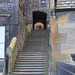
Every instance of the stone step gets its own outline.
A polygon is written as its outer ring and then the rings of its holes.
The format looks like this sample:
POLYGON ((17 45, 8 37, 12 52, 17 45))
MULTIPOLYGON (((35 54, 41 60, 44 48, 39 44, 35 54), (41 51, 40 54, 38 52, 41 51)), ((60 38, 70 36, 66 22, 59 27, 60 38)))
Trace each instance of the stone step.
POLYGON ((46 75, 46 72, 13 72, 13 74, 22 75, 46 75))
POLYGON ((21 62, 17 61, 19 62, 15 62, 15 64, 44 64, 48 62, 21 62))
POLYGON ((17 67, 44 67, 46 65, 44 64, 14 64, 16 68, 17 67))
POLYGON ((33 30, 31 31, 32 35, 34 33, 40 33, 40 34, 44 33, 44 34, 48 31, 46 30, 33 30))
MULTIPOLYGON (((15 62, 16 67, 18 65, 19 66, 20 65, 30 65, 31 63, 32 66, 37 65, 41 64, 39 65, 41 66, 42 65, 46 65, 48 63, 46 62, 15 62)), ((21 67, 22 66, 20 66, 20 67, 21 67)))
POLYGON ((44 31, 40 30, 42 31, 32 30, 31 33, 34 34, 43 34, 41 33, 45 34, 47 32, 45 31, 44 31))
POLYGON ((46 36, 42 36, 41 34, 41 36, 37 36, 33 35, 34 36, 30 36, 30 40, 36 41, 37 40, 39 41, 44 40, 42 41, 46 40, 46 38, 45 40, 46 36))
POLYGON ((36 58, 38 59, 34 58, 33 59, 31 58, 26 59, 28 58, 17 58, 16 61, 23 61, 21 60, 28 61, 44 61, 48 58, 36 58))
POLYGON ((36 55, 41 54, 39 55, 44 54, 46 53, 42 51, 39 52, 38 49, 36 52, 23 50, 24 51, 19 51, 18 54, 38 54, 36 55))
MULTIPOLYGON (((19 51, 19 53, 23 53, 29 54, 41 54, 46 52, 38 52, 40 51, 36 52, 28 52, 24 51, 24 52, 23 51, 19 51)), ((30 48, 30 50, 31 50, 31 49, 30 48)))
MULTIPOLYGON (((32 46, 28 46, 27 49, 36 50, 44 50, 44 46, 39 46, 41 47, 37 46, 39 47, 34 46, 36 47, 32 46)), ((35 52, 36 52, 36 51, 35 50, 35 52)))
POLYGON ((42 36, 40 35, 45 36, 45 33, 43 32, 36 32, 38 33, 34 32, 29 35, 31 36, 42 36))
POLYGON ((15 69, 12 71, 21 72, 35 72, 33 71, 38 72, 44 72, 45 69, 15 69))
POLYGON ((30 56, 18 56, 18 57, 29 58, 27 57, 34 58, 35 57, 36 58, 47 57, 45 56, 32 56, 28 55, 30 56))
POLYGON ((45 41, 41 41, 43 42, 39 41, 40 42, 36 41, 38 42, 34 41, 30 41, 28 44, 28 45, 33 46, 38 46, 46 44, 45 41))
POLYGON ((36 56, 34 57, 39 56, 41 56, 39 57, 44 56, 44 54, 40 55, 27 55, 23 54, 25 55, 19 54, 17 55, 20 56, 27 56, 25 57, 30 56, 36 56))
POLYGON ((37 59, 38 61, 38 59, 42 60, 47 58, 42 57, 40 58, 36 57, 38 58, 33 57, 35 58, 16 58, 19 60, 25 60, 29 59, 27 60, 33 59, 31 60, 35 59, 33 60, 37 59))
MULTIPOLYGON (((34 44, 36 45, 32 44, 29 44, 27 47, 28 50, 28 47, 32 47, 36 48, 34 47, 38 48, 39 51, 41 47, 45 47, 45 46, 44 42, 42 46, 42 44, 34 44)), ((25 46, 24 50, 26 48, 25 46)))
MULTIPOLYGON (((24 51, 22 52, 21 52, 17 55, 26 55, 26 56, 30 55, 34 56, 33 55, 44 55, 46 53, 39 53, 41 54, 34 53, 36 54, 32 53, 31 55, 30 51, 29 53, 24 51)), ((37 50, 36 52, 38 52, 37 50)))
POLYGON ((28 46, 35 46, 33 47, 38 46, 36 47, 41 46, 45 45, 45 42, 41 42, 37 43, 36 42, 32 43, 34 42, 29 42, 28 46))
POLYGON ((40 60, 46 60, 48 58, 44 58, 40 57, 42 58, 17 58, 17 60, 37 60, 35 59, 40 60))
POLYGON ((35 67, 18 67, 18 66, 13 69, 18 69, 16 68, 21 69, 45 69, 45 67, 37 67, 39 66, 35 67))
POLYGON ((35 39, 37 38, 33 39, 35 38, 31 39, 30 38, 29 42, 39 42, 37 41, 41 42, 44 42, 46 40, 42 39, 35 39))
POLYGON ((16 60, 16 62, 43 62, 47 60, 36 60, 38 59, 34 60, 32 59, 30 60, 16 60))
POLYGON ((40 34, 42 35, 32 35, 34 34, 30 35, 30 39, 44 39, 45 40, 47 36, 40 34))
POLYGON ((46 50, 40 49, 36 50, 38 49, 23 49, 22 52, 44 52, 46 50))
POLYGON ((33 54, 35 55, 31 54, 33 55, 25 54, 18 54, 18 56, 44 56, 44 54, 35 54, 37 55, 33 54))
POLYGON ((39 60, 38 59, 42 60, 43 59, 47 59, 47 57, 43 57, 37 58, 39 57, 32 57, 34 58, 30 57, 25 57, 27 58, 23 57, 19 57, 16 59, 21 60, 19 59, 23 60, 30 59, 28 60, 33 59, 31 60, 35 59, 39 60))
POLYGON ((18 56, 30 56, 28 55, 33 56, 40 56, 45 54, 25 54, 19 53, 18 56))

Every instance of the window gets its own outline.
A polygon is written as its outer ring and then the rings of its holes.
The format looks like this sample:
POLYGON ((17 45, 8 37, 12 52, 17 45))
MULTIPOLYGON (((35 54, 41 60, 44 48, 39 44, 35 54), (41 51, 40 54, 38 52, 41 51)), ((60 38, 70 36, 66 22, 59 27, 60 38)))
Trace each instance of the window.
POLYGON ((44 7, 46 6, 46 0, 41 0, 41 6, 44 7))
POLYGON ((0 26, 0 58, 4 58, 5 45, 5 26, 0 26))

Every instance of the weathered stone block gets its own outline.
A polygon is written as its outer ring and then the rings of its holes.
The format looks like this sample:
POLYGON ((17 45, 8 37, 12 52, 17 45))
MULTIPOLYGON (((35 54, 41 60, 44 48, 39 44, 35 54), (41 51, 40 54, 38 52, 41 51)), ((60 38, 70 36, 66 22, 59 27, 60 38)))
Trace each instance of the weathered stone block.
POLYGON ((52 52, 60 52, 61 54, 61 44, 57 43, 53 43, 51 44, 52 50, 52 52))
POLYGON ((51 42, 54 43, 65 43, 67 39, 67 38, 66 34, 62 34, 52 33, 51 36, 51 42))
POLYGON ((58 24, 58 29, 63 28, 75 28, 75 23, 60 23, 62 24, 58 24))
POLYGON ((75 33, 75 29, 73 28, 59 28, 58 31, 58 33, 64 33, 62 34, 67 33, 75 33))
POLYGON ((68 49, 72 49, 73 48, 72 44, 64 43, 65 44, 61 44, 61 49, 62 51, 68 49))
POLYGON ((67 42, 74 42, 75 40, 75 34, 73 33, 68 33, 67 36, 67 42))

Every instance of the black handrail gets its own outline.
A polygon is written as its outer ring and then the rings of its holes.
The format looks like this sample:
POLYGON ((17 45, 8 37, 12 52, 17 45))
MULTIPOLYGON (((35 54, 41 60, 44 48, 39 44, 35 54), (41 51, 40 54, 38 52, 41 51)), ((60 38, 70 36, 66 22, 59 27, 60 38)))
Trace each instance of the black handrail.
POLYGON ((57 75, 60 75, 58 74, 63 75, 65 74, 66 75, 75 75, 75 65, 72 65, 60 62, 57 62, 57 75))
POLYGON ((74 62, 75 62, 75 54, 71 54, 71 56, 74 62))

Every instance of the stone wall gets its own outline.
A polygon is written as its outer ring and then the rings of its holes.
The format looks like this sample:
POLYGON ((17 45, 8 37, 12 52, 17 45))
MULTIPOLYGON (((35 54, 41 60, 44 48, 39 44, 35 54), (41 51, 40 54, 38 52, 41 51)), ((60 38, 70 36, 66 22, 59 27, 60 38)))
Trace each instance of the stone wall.
POLYGON ((13 64, 12 68, 13 70, 14 65, 18 52, 18 51, 22 50, 23 45, 25 41, 25 17, 23 13, 24 13, 23 7, 25 6, 25 0, 21 1, 21 6, 20 8, 20 4, 19 6, 20 2, 18 2, 18 20, 17 18, 18 24, 18 30, 17 28, 18 32, 17 37, 17 42, 15 48, 13 52, 13 59, 12 66, 13 64))
MULTIPOLYGON (((0 0, 0 26, 5 26, 5 51, 6 53, 6 49, 9 45, 11 40, 14 36, 17 36, 17 0, 0 0), (7 16, 10 15, 9 17, 7 16)), ((4 69, 3 68, 4 63, 3 66, 0 61, 0 68, 4 69), (2 67, 1 68, 1 66, 2 66, 2 67)), ((7 61, 8 59, 5 60, 7 61)), ((4 62, 4 61, 3 60, 3 62, 4 62)), ((7 67, 6 66, 6 68, 7 68, 7 67)), ((1 71, 2 73, 2 70, 1 71)), ((6 63, 7 63, 7 62, 6 62, 6 63)))
POLYGON ((70 8, 75 8, 75 1, 73 0, 57 0, 56 7, 57 9, 61 9, 70 8))
POLYGON ((52 60, 52 71, 55 72, 56 71, 56 67, 57 61, 61 62, 70 63, 72 62, 71 55, 69 54, 74 53, 75 53, 75 37, 74 39, 75 35, 75 14, 74 16, 75 11, 68 11, 64 12, 57 12, 54 18, 52 17, 50 17, 51 31, 51 40, 52 54, 51 52, 52 60))
POLYGON ((18 44, 19 50, 21 50, 25 39, 25 17, 23 13, 24 13, 23 7, 25 6, 25 0, 23 0, 21 4, 22 4, 21 8, 22 6, 22 10, 19 5, 21 3, 18 3, 18 44))
POLYGON ((10 14, 12 16, 8 17, 0 17, 0 25, 4 25, 6 28, 6 46, 5 44, 6 48, 9 44, 12 38, 12 37, 17 36, 17 0, 0 0, 0 15, 3 14, 1 15, 6 15, 10 14))
POLYGON ((26 13, 25 18, 25 23, 26 25, 31 24, 33 24, 33 12, 36 11, 41 11, 47 13, 47 6, 49 2, 47 1, 49 0, 46 0, 46 4, 47 2, 46 7, 41 7, 40 3, 41 5, 41 0, 26 0, 25 3, 26 4, 25 7, 25 15, 26 13))
MULTIPOLYGON (((15 62, 18 51, 19 50, 21 50, 25 39, 25 15, 24 17, 25 14, 24 13, 25 9, 24 11, 25 4, 25 0, 22 0, 20 4, 19 1, 20 0, 0 0, 0 15, 3 15, 1 16, 3 17, 0 16, 0 25, 3 26, 1 25, 5 26, 5 50, 9 45, 10 43, 12 38, 15 37, 17 37, 18 40, 17 41, 15 49, 13 53, 14 53, 13 62, 15 62), (9 17, 6 15, 10 15, 10 17, 9 17), (21 8, 20 6, 21 3, 21 8), (4 16, 5 14, 6 16, 4 16)), ((9 58, 6 58, 6 70, 8 67, 7 63, 8 59, 9 58)))

